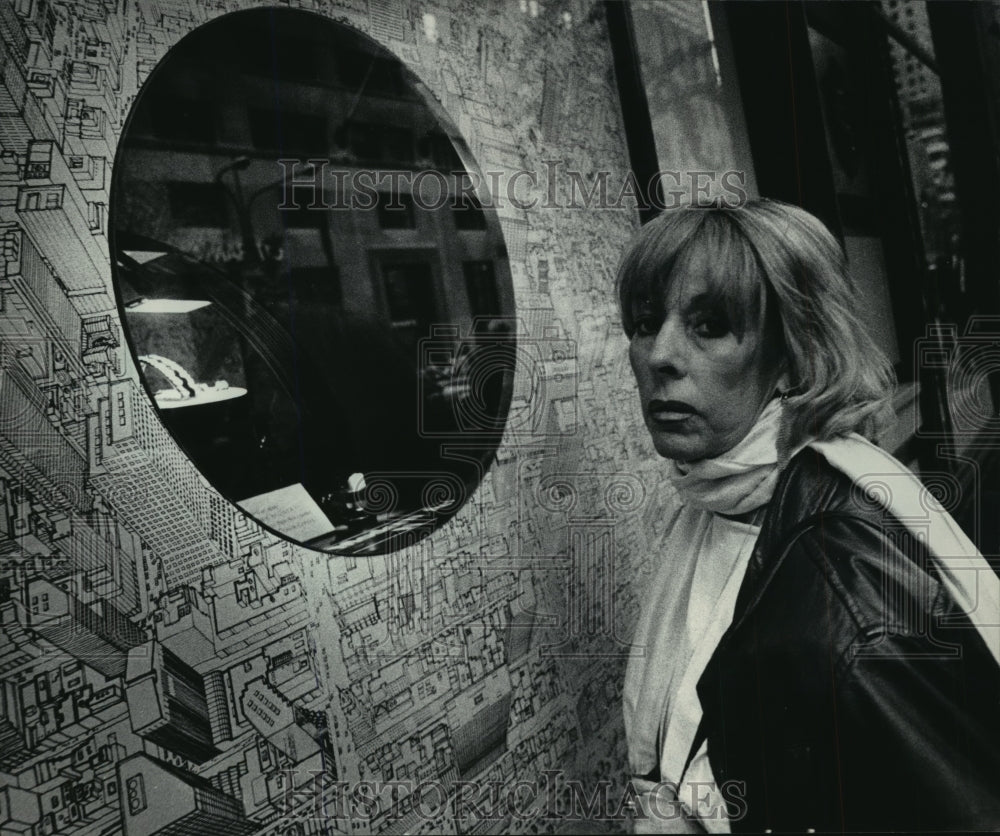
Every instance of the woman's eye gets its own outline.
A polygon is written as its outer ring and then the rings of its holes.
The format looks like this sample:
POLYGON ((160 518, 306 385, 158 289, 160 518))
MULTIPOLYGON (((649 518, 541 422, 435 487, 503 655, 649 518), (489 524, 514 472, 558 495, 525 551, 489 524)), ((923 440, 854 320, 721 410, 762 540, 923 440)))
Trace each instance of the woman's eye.
POLYGON ((712 339, 721 338, 727 336, 731 331, 728 322, 724 317, 714 316, 705 316, 695 319, 693 327, 694 333, 700 337, 712 339))
POLYGON ((637 317, 634 321, 634 332, 636 336, 653 336, 659 331, 660 323, 658 319, 650 314, 637 317))

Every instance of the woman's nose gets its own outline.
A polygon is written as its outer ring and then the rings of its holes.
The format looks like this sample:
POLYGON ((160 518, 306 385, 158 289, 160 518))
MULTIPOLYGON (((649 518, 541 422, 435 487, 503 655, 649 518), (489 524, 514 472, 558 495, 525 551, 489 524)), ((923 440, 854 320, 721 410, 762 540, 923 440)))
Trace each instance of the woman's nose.
POLYGON ((681 324, 669 317, 663 321, 653 341, 649 357, 649 363, 652 370, 673 377, 681 377, 686 373, 687 361, 684 334, 681 324))

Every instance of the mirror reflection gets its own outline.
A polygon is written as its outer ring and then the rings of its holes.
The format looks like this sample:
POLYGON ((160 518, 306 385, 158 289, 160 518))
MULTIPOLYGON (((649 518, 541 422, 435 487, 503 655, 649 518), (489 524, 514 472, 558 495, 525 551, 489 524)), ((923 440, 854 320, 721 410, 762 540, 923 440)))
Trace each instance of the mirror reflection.
POLYGON ((163 423, 213 487, 287 539, 325 550, 358 553, 386 552, 417 540, 457 511, 478 485, 495 452, 510 403, 515 355, 512 287, 498 220, 470 186, 471 157, 449 121, 418 80, 393 56, 363 34, 315 14, 285 9, 258 9, 225 15, 192 32, 167 54, 142 87, 120 142, 112 183, 111 222, 117 293, 134 357, 163 423))

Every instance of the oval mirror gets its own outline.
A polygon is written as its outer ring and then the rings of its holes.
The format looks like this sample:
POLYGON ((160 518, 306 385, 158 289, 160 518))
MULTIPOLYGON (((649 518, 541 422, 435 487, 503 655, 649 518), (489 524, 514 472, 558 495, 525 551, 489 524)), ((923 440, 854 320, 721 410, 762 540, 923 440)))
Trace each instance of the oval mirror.
POLYGON ((135 361, 163 424, 216 490, 274 532, 312 548, 348 553, 381 553, 414 542, 452 515, 477 487, 497 448, 510 403, 515 357, 512 284, 496 213, 478 197, 469 150, 422 84, 396 58, 365 35, 312 12, 268 8, 229 13, 193 31, 168 52, 142 87, 122 136, 114 167, 110 223, 116 293, 135 361))

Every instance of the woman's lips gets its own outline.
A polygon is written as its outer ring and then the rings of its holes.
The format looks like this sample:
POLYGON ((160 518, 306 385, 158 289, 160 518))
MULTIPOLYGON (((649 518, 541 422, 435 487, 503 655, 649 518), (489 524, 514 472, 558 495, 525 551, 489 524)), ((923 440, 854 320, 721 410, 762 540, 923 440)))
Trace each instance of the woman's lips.
POLYGON ((684 402, 672 400, 651 400, 648 406, 648 414, 656 423, 673 424, 682 422, 693 416, 696 411, 691 405, 684 402))

